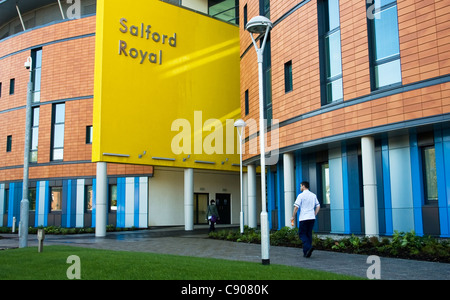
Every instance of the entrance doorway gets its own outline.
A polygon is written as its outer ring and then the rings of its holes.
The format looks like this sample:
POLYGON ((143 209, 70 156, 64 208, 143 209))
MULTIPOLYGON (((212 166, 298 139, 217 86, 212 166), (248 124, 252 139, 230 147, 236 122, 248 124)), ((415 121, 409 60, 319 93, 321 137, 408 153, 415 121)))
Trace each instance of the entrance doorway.
POLYGON ((204 224, 208 224, 208 222, 206 219, 206 213, 208 205, 209 199, 209 194, 205 193, 194 193, 194 223, 195 225, 204 224))
POLYGON ((215 200, 220 218, 220 224, 231 224, 231 194, 216 194, 216 198, 215 200))

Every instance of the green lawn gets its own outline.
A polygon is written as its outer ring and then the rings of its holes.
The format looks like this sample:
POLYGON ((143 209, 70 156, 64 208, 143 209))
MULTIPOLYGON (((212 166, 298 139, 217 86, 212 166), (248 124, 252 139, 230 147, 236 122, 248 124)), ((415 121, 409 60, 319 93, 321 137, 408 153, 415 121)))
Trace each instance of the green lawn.
POLYGON ((43 253, 37 253, 37 248, 33 247, 0 251, 0 279, 24 279, 31 280, 35 279, 56 280, 67 279, 67 270, 74 264, 65 262, 70 255, 77 255, 80 259, 80 269, 81 279, 88 280, 100 279, 105 280, 115 279, 140 280, 144 279, 149 280, 297 280, 301 279, 322 280, 341 280, 358 278, 330 273, 287 266, 277 265, 264 266, 258 263, 232 261, 217 259, 179 256, 136 252, 114 251, 65 246, 46 246, 43 253))

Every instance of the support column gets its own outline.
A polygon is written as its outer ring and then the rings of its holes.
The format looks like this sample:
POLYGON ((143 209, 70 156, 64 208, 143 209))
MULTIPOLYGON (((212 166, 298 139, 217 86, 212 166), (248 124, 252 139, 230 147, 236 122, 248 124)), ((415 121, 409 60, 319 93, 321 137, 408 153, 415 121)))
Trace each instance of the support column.
POLYGON ((251 228, 257 228, 257 214, 256 193, 256 169, 255 165, 249 165, 247 166, 248 176, 248 226, 251 228))
POLYGON ((375 154, 375 143, 373 137, 362 137, 361 141, 362 163, 363 178, 364 200, 365 231, 366 236, 379 236, 378 216, 377 193, 376 171, 375 154))
POLYGON ((194 176, 193 169, 189 168, 184 170, 184 198, 185 220, 185 231, 192 231, 194 228, 194 176))
POLYGON ((293 153, 286 153, 283 155, 284 171, 284 193, 285 193, 284 197, 285 207, 285 226, 292 228, 294 227, 291 224, 291 219, 293 212, 293 206, 295 199, 295 185, 294 162, 294 157, 293 153))
POLYGON ((95 237, 106 237, 107 213, 107 162, 97 162, 96 185, 96 222, 95 237))

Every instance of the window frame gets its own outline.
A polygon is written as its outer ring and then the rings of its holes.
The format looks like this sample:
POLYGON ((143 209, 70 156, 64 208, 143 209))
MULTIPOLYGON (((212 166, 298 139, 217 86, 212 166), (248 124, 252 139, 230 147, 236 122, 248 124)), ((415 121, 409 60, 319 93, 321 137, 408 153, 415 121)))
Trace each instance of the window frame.
POLYGON ((318 12, 319 46, 320 68, 321 92, 321 105, 323 106, 338 102, 342 102, 344 98, 343 83, 342 46, 340 12, 340 1, 337 0, 337 9, 338 7, 337 15, 338 25, 331 29, 330 20, 330 15, 329 0, 318 1, 318 12), (330 37, 337 34, 338 35, 340 64, 340 73, 335 75, 331 74, 329 76, 329 70, 331 69, 330 64, 332 53, 329 46, 330 37), (335 83, 339 84, 340 90, 341 92, 338 98, 333 100, 333 95, 328 92, 332 89, 335 83))
MULTIPOLYGON (((401 60, 400 51, 399 32, 397 32, 397 38, 399 53, 391 55, 383 58, 377 59, 375 23, 378 18, 375 15, 379 13, 380 15, 384 12, 395 7, 396 9, 396 17, 397 29, 399 25, 398 18, 398 9, 397 0, 382 4, 380 7, 376 7, 373 14, 375 18, 367 18, 368 35, 369 49, 369 59, 371 91, 375 91, 389 89, 401 86, 402 84, 402 79, 401 60), (380 76, 378 75, 380 67, 398 61, 400 65, 399 71, 400 75, 400 81, 380 86, 379 81, 380 76)), ((371 3, 367 3, 367 10, 370 7, 371 3)))

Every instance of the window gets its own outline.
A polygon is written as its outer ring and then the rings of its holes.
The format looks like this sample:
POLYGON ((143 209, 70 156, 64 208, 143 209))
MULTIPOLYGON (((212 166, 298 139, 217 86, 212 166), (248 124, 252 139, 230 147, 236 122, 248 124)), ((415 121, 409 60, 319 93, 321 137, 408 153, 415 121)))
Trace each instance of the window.
POLYGON ((249 113, 249 90, 246 90, 245 93, 245 115, 247 116, 249 113))
POLYGON ((31 54, 32 60, 32 84, 33 102, 40 102, 41 80, 42 55, 42 48, 38 49, 36 49, 32 50, 31 54))
POLYGON ((422 161, 423 180, 424 190, 424 194, 425 204, 437 203, 438 198, 437 183, 436 167, 435 148, 434 146, 421 147, 422 161))
POLYGON ((53 104, 52 128, 52 143, 51 156, 51 160, 63 160, 64 146, 64 134, 65 112, 65 103, 61 103, 59 104, 53 104))
MULTIPOLYGON (((271 38, 269 33, 264 51, 263 68, 263 73, 264 91, 263 89, 264 97, 264 117, 267 121, 267 125, 270 126, 272 119, 272 81, 271 58, 271 38)), ((262 44, 262 38, 261 41, 262 44)))
POLYGON ((50 196, 51 198, 49 202, 50 202, 50 210, 51 212, 56 211, 61 211, 62 207, 62 187, 51 187, 50 190, 50 196))
POLYGON ((321 170, 321 188, 322 204, 330 204, 330 183, 329 168, 329 164, 327 161, 326 163, 322 163, 320 166, 321 170))
POLYGON ((13 78, 14 79, 10 79, 10 86, 9 95, 13 95, 15 92, 15 79, 13 78))
POLYGON ((368 18, 368 23, 370 47, 369 46, 371 70, 371 80, 372 90, 376 90, 380 88, 401 84, 401 69, 400 60, 399 35, 397 9, 397 5, 396 1, 390 0, 385 0, 380 2, 381 7, 375 10, 373 19, 368 18))
POLYGON ((8 136, 7 137, 7 143, 6 152, 11 152, 12 150, 12 136, 10 135, 8 136))
POLYGON ((293 90, 292 67, 292 61, 288 61, 290 62, 285 63, 284 69, 285 73, 285 92, 287 93, 293 90))
POLYGON ((93 203, 93 186, 91 185, 85 185, 85 211, 92 211, 93 203))
POLYGON ((245 28, 248 22, 248 11, 247 4, 246 4, 243 9, 243 14, 244 24, 244 28, 245 28))
POLYGON ((38 141, 39 131, 39 120, 40 108, 35 106, 32 110, 32 120, 31 139, 30 160, 30 162, 37 162, 38 141))
POLYGON ((109 185, 109 197, 110 211, 117 211, 117 184, 113 184, 109 185))
POLYGON ((29 194, 28 198, 29 202, 29 210, 31 211, 35 211, 36 209, 36 187, 30 187, 29 190, 29 194))
POLYGON ((260 15, 267 17, 269 20, 270 18, 270 0, 261 0, 259 1, 260 5, 260 15))
POLYGON ((1 99, 2 91, 2 82, 0 82, 0 97, 1 99))
POLYGON ((322 106, 336 101, 343 100, 342 62, 341 51, 340 13, 339 8, 339 0, 324 0, 318 2, 319 20, 319 43, 321 78, 321 90, 322 106))
MULTIPOLYGON (((264 56, 263 65, 263 76, 264 88, 263 92, 264 98, 264 117, 267 121, 267 126, 271 126, 272 116, 272 88, 271 51, 271 36, 269 32, 266 43, 263 56, 264 56)), ((259 7, 260 15, 264 16, 270 19, 270 0, 259 0, 259 7)), ((261 47, 264 39, 260 39, 261 47)))
POLYGON ((239 0, 208 0, 208 14, 213 17, 217 18, 223 21, 239 25, 239 0))
POLYGON ((93 126, 87 126, 86 129, 86 144, 92 144, 93 132, 93 126))

